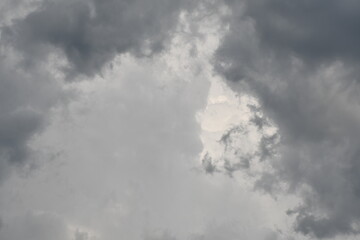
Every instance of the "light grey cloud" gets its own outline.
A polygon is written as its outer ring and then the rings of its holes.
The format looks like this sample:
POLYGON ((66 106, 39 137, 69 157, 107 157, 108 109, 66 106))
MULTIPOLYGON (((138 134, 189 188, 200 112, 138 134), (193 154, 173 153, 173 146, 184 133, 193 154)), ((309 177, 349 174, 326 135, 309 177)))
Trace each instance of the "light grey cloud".
MULTIPOLYGON (((51 169, 51 164, 40 167, 34 176, 23 178, 15 176, 1 185, 1 213, 4 218, 4 226, 0 231, 0 239, 50 239, 69 240, 69 230, 78 228, 72 221, 89 225, 101 233, 101 239, 140 239, 150 218, 150 226, 185 234, 184 230, 191 225, 182 222, 183 212, 176 211, 189 203, 185 195, 178 200, 175 195, 186 189, 181 181, 172 181, 178 170, 172 163, 182 166, 180 175, 191 171, 183 161, 192 161, 201 148, 195 116, 196 111, 205 101, 207 82, 201 81, 199 88, 194 82, 195 94, 190 88, 181 96, 181 89, 173 88, 167 93, 166 83, 154 82, 157 77, 139 73, 141 68, 127 74, 117 92, 108 92, 119 97, 115 103, 108 98, 105 106, 97 106, 104 111, 100 119, 97 111, 95 118, 83 119, 85 128, 78 128, 101 138, 78 134, 65 141, 62 133, 55 138, 64 140, 53 145, 60 148, 68 143, 71 167, 62 172, 60 165, 51 169), (24 216, 24 212, 38 210, 45 214, 24 216), (112 127, 106 133, 107 118, 102 117, 108 114, 112 127), (100 141, 96 147, 91 142, 104 137, 104 145, 100 141), (114 160, 112 167, 107 168, 107 160, 114 160), (99 174, 103 181, 98 181, 93 176, 99 174), (176 212, 177 219, 170 215, 172 211, 176 212), (77 136, 86 140, 84 146, 77 136), (68 218, 51 218, 60 215, 68 218), (71 184, 63 183, 70 179, 71 184), (103 167, 104 173, 98 172, 103 167)), ((149 56, 163 49, 185 1, 156 1, 66 1, 40 2, 37 8, 1 28, 1 48, 4 52, 0 65, 0 127, 1 177, 5 177, 13 166, 28 164, 31 157, 30 144, 36 144, 33 138, 38 137, 48 122, 50 113, 65 93, 62 75, 53 65, 51 55, 65 54, 69 69, 62 69, 68 76, 82 74, 92 77, 117 54, 128 52, 137 56, 149 56)), ((90 232, 79 227, 73 234, 71 239, 97 239, 90 232)))
POLYGON ((46 240, 50 239, 59 240, 71 240, 68 236, 64 222, 58 217, 49 214, 37 213, 28 213, 28 214, 16 217, 6 222, 0 231, 0 235, 2 239, 11 240, 27 239, 30 240, 46 240))
POLYGON ((144 240, 176 240, 176 238, 169 233, 165 231, 165 232, 158 233, 154 234, 149 234, 144 236, 144 240))
POLYGON ((133 240, 148 239, 216 239, 221 236, 228 240, 247 235, 249 239, 262 240, 274 230, 273 221, 264 220, 268 213, 260 207, 260 200, 250 193, 244 191, 235 180, 218 174, 206 175, 194 170, 203 146, 199 137, 200 127, 195 117, 196 112, 205 105, 208 88, 207 75, 199 75, 190 82, 183 79, 186 69, 179 70, 180 76, 170 73, 162 62, 138 62, 131 58, 121 58, 121 65, 116 65, 115 71, 105 76, 105 80, 98 79, 87 83, 86 93, 83 98, 73 102, 68 108, 70 119, 65 120, 61 112, 54 112, 52 124, 37 140, 37 148, 49 146, 56 151, 61 151, 65 153, 55 160, 44 165, 28 179, 14 177, 5 182, 1 190, 0 208, 5 224, 10 224, 8 220, 11 216, 35 209, 56 215, 60 215, 68 230, 74 229, 73 239, 116 240, 120 238, 133 240), (216 223, 213 228, 211 221, 216 223))
MULTIPOLYGON (((281 158, 274 157, 269 161, 275 172, 266 172, 261 181, 256 186, 270 190, 281 183, 286 184, 288 193, 296 192, 303 200, 302 206, 294 211, 296 218, 295 230, 307 234, 311 234, 319 238, 333 237, 339 234, 357 234, 359 230, 356 226, 360 221, 359 188, 359 139, 360 107, 358 99, 359 89, 357 71, 359 53, 356 42, 359 37, 358 30, 358 20, 359 4, 354 1, 285 1, 266 0, 262 1, 225 1, 230 10, 229 17, 225 19, 229 25, 229 30, 216 54, 215 69, 226 78, 233 89, 257 97, 266 116, 273 121, 279 132, 281 144, 277 147, 281 158)), ((272 150, 266 147, 269 139, 263 139, 263 152, 270 157, 272 150)))
POLYGON ((206 231, 202 234, 197 235, 190 238, 193 240, 215 240, 219 239, 228 240, 236 240, 240 237, 244 239, 265 240, 278 240, 283 239, 281 235, 277 232, 266 229, 261 228, 257 230, 250 229, 255 226, 248 225, 244 222, 234 222, 228 221, 230 222, 215 223, 211 223, 207 226, 206 231))
POLYGON ((4 12, 4 17, 1 21, 0 49, 1 47, 0 74, 0 178, 8 174, 13 165, 23 165, 30 156, 29 142, 46 124, 48 113, 66 94, 63 90, 64 84, 58 70, 63 71, 68 79, 81 75, 93 76, 100 73, 103 66, 118 54, 130 52, 136 56, 145 57, 161 51, 165 45, 177 23, 180 12, 188 6, 187 1, 165 1, 161 0, 147 1, 117 1, 113 0, 99 1, 66 0, 62 1, 24 1, 5 1, 0 4, 0 12, 4 12), (63 54, 67 62, 66 66, 59 67, 63 54))

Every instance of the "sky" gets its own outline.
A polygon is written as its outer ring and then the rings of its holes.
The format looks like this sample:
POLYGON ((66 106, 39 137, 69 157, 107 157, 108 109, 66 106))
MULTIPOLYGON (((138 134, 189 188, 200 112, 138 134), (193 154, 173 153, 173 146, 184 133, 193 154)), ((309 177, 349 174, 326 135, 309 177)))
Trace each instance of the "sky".
POLYGON ((354 240, 360 237, 360 124, 359 77, 360 3, 354 0, 132 0, 1 0, 0 5, 0 240, 300 240, 317 239, 354 240))

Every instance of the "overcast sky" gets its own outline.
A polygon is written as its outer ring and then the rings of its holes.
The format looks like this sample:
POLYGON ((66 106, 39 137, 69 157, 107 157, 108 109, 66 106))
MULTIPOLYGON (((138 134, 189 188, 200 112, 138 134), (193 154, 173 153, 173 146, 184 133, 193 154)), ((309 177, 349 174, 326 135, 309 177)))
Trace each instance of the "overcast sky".
POLYGON ((360 57, 360 2, 352 0, 29 0, 0 0, 0 240, 295 240, 318 239, 351 240, 360 239, 360 79, 359 75, 360 57))

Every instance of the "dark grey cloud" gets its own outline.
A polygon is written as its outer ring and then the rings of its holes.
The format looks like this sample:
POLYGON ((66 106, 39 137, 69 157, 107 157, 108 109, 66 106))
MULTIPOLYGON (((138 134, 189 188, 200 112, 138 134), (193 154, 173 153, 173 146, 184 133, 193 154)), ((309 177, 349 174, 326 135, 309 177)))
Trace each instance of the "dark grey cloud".
POLYGON ((26 72, 18 68, 11 59, 9 55, 2 53, 0 63, 0 163, 1 167, 0 174, 0 181, 11 171, 11 166, 22 165, 31 157, 31 151, 28 146, 29 140, 38 132, 42 129, 47 120, 47 115, 54 104, 61 98, 60 89, 57 83, 51 78, 49 74, 39 69, 34 69, 26 72))
POLYGON ((222 172, 218 169, 220 163, 225 173, 232 177, 235 172, 242 170, 248 171, 250 173, 255 161, 263 162, 276 156, 277 154, 277 149, 280 138, 279 134, 275 131, 268 131, 272 127, 269 120, 261 112, 261 108, 249 104, 248 107, 251 115, 249 118, 248 122, 241 123, 226 130, 220 138, 219 142, 223 147, 220 159, 215 160, 207 154, 204 157, 203 162, 203 167, 207 173, 209 170, 209 164, 204 164, 211 160, 214 169, 217 169, 218 172, 222 172), (258 134, 258 141, 248 142, 243 142, 255 137, 251 134, 258 134), (250 144, 252 148, 248 148, 250 144))
POLYGON ((355 60, 359 60, 360 54, 359 49, 355 47, 360 40, 359 23, 360 2, 352 0, 338 1, 339 0, 295 1, 290 2, 282 0, 256 0, 254 1, 246 1, 246 15, 255 20, 256 27, 262 43, 280 53, 287 54, 290 52, 299 57, 306 58, 307 61, 327 61, 340 59, 355 60))
POLYGON ((210 153, 206 153, 202 159, 202 167, 204 168, 205 172, 209 174, 214 174, 212 173, 218 172, 218 170, 215 163, 214 162, 213 158, 208 154, 210 153))
POLYGON ((130 52, 138 56, 149 56, 162 50, 166 44, 171 32, 175 28, 180 12, 188 7, 188 0, 177 1, 157 0, 148 1, 142 0, 94 0, 90 1, 76 0, 65 0, 61 1, 45 1, 36 9, 23 18, 16 20, 10 25, 3 28, 3 38, 16 48, 22 52, 26 64, 32 64, 40 59, 44 61, 50 53, 59 52, 65 56, 69 64, 65 70, 70 77, 75 75, 82 74, 89 76, 99 73, 103 66, 110 61, 118 54, 130 52))
MULTIPOLYGON (((278 129, 280 145, 273 145, 278 135, 262 140, 262 152, 266 155, 273 170, 265 173, 256 184, 257 188, 264 189, 270 192, 281 184, 285 184, 287 192, 298 194, 303 200, 302 205, 292 212, 296 219, 295 230, 304 234, 309 234, 319 238, 333 237, 339 234, 357 234, 359 230, 358 226, 360 219, 360 181, 359 174, 360 170, 359 139, 360 130, 359 79, 357 70, 359 55, 357 44, 359 37, 359 3, 355 1, 302 1, 257 0, 253 1, 225 1, 230 8, 229 18, 224 19, 229 26, 229 30, 220 45, 215 57, 215 69, 227 79, 229 84, 234 90, 253 95, 258 98, 264 112, 278 129), (274 146, 276 146, 280 156, 274 156, 274 146)), ((255 117, 252 122, 260 127, 264 123, 255 117)))

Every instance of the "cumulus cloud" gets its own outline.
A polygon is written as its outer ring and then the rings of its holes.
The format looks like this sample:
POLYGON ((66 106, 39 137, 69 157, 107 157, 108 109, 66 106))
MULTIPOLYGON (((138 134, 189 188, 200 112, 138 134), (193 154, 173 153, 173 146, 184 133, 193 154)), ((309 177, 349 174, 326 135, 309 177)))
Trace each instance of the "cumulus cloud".
POLYGON ((162 50, 178 21, 178 17, 181 11, 188 8, 188 1, 165 1, 161 0, 147 1, 117 1, 113 0, 101 1, 84 1, 80 0, 72 1, 25 1, 3 1, 0 5, 1 19, 0 52, 1 56, 0 67, 0 161, 1 168, 0 179, 8 174, 13 165, 22 165, 27 159, 31 158, 29 144, 30 140, 46 125, 49 111, 66 95, 62 74, 67 79, 82 75, 90 77, 100 73, 104 65, 112 60, 117 54, 128 53, 141 57, 147 57, 162 50))
MULTIPOLYGON (((195 167, 202 149, 202 143, 199 136, 201 130, 195 115, 206 103, 209 84, 208 79, 212 74, 204 70, 199 72, 195 66, 203 60, 188 58, 189 47, 185 44, 180 48, 174 44, 173 51, 163 58, 143 61, 128 56, 119 58, 113 69, 104 74, 104 79, 98 78, 91 82, 76 83, 84 96, 66 108, 68 115, 64 116, 60 110, 52 115, 53 122, 34 144, 36 149, 45 147, 65 153, 53 161, 43 165, 30 177, 25 179, 16 177, 9 179, 1 189, 0 210, 5 225, 11 225, 12 216, 22 218, 24 212, 35 210, 61 217, 71 240, 116 240, 120 238, 135 240, 146 239, 156 240, 169 239, 216 239, 222 237, 229 240, 245 235, 252 239, 261 240, 275 236, 274 222, 264 218, 272 214, 260 207, 261 201, 254 195, 244 191, 235 180, 225 176, 213 174, 212 176, 199 173, 195 167)), ((0 238, 5 237, 4 232, 0 231, 0 238)))
MULTIPOLYGON (((333 237, 339 234, 357 234, 359 230, 357 226, 360 220, 359 189, 359 112, 358 94, 359 90, 357 70, 359 56, 356 42, 358 38, 358 20, 359 4, 354 1, 283 1, 279 0, 233 1, 225 1, 229 9, 229 17, 225 19, 224 25, 228 23, 229 29, 218 50, 215 59, 215 69, 228 80, 228 84, 235 90, 258 98, 262 110, 278 129, 280 138, 279 157, 273 157, 268 161, 273 168, 273 172, 266 172, 257 186, 269 189, 280 184, 286 184, 286 191, 298 194, 303 200, 301 206, 290 212, 296 216, 295 230, 304 234, 310 234, 320 238, 333 237)), ((264 153, 270 157, 272 149, 266 149, 271 138, 263 141, 264 153)), ((260 127, 265 123, 256 118, 252 122, 260 127)))
MULTIPOLYGON (((14 166, 24 166, 31 157, 31 145, 38 149, 49 147, 66 153, 61 158, 39 168, 37 173, 29 179, 13 178, 1 186, 0 208, 3 220, 0 236, 5 239, 117 239, 121 237, 128 239, 236 239, 243 235, 255 240, 287 238, 281 231, 265 230, 265 221, 255 199, 241 190, 236 181, 213 173, 224 170, 230 177, 240 170, 251 171, 256 160, 271 167, 257 177, 254 187, 273 194, 282 189, 301 197, 301 205, 286 212, 295 219, 295 231, 321 238, 358 233, 360 216, 359 197, 359 127, 358 74, 359 51, 356 47, 359 37, 357 24, 359 4, 354 1, 302 1, 262 0, 246 1, 224 0, 227 10, 209 0, 210 14, 196 12, 191 21, 210 20, 219 9, 223 29, 215 28, 218 34, 226 32, 215 55, 214 67, 235 91, 252 95, 258 100, 260 107, 249 106, 251 117, 248 123, 260 134, 255 147, 249 143, 241 145, 246 151, 238 151, 239 142, 245 143, 246 126, 234 125, 219 138, 227 153, 222 170, 211 155, 205 155, 201 164, 210 175, 199 175, 191 169, 202 148, 199 125, 194 116, 205 104, 208 87, 205 79, 213 77, 205 60, 182 62, 180 54, 151 63, 137 59, 151 57, 165 49, 177 30, 183 11, 193 10, 195 4, 188 0, 61 0, 21 0, 1 2, 0 69, 0 180, 4 179, 14 166), (64 87, 75 86, 91 100, 73 103, 68 109, 70 123, 54 113, 52 125, 44 135, 39 135, 47 124, 52 110, 67 94, 64 87), (94 84, 67 82, 81 77, 97 78, 94 84), (113 61, 120 54, 127 67, 116 69, 119 62, 113 61), (176 70, 179 77, 166 75, 176 70), (107 83, 98 78, 99 74, 105 76, 107 83), (255 222, 247 225, 250 218, 255 222)), ((197 26, 190 23, 181 30, 187 41, 199 41, 197 26)), ((200 58, 202 43, 196 42, 185 59, 200 58)), ((218 39, 208 33, 207 38, 214 46, 218 39)), ((275 223, 281 218, 278 213, 271 212, 275 223)), ((173 44, 180 53, 185 46, 173 44)), ((201 57, 208 60, 211 51, 201 57)), ((266 200, 266 209, 273 202, 266 200)))

